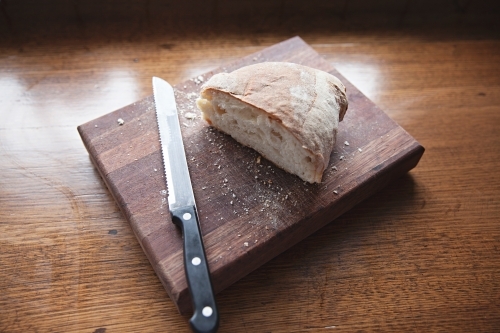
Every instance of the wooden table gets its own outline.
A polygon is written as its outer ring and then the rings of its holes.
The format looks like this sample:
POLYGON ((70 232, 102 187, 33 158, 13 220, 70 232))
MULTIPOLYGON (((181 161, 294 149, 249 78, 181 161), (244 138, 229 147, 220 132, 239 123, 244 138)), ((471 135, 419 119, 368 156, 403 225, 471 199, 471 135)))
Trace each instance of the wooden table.
POLYGON ((151 94, 150 76, 160 76, 175 84, 298 34, 358 88, 427 148, 417 168, 308 238, 217 295, 221 316, 220 332, 436 331, 453 332, 496 332, 500 326, 500 52, 499 5, 485 1, 472 5, 434 1, 432 7, 410 2, 351 3, 303 2, 244 2, 237 6, 225 6, 219 1, 181 3, 128 0, 115 7, 95 1, 78 2, 48 1, 44 6, 32 1, 1 1, 0 24, 0 332, 188 332, 187 316, 180 316, 153 271, 130 228, 92 164, 75 127, 151 94))

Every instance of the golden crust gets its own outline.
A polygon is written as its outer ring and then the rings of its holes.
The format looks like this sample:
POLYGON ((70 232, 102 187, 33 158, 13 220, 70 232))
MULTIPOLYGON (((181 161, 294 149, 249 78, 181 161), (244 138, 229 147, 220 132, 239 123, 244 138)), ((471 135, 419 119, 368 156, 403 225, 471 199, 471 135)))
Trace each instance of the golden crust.
POLYGON ((309 151, 316 157, 314 161, 320 181, 324 170, 328 165, 330 155, 335 143, 335 139, 339 121, 343 119, 348 106, 345 86, 333 75, 316 69, 292 63, 278 62, 265 62, 244 67, 229 73, 220 73, 215 75, 202 86, 201 96, 205 98, 210 96, 212 90, 224 93, 264 112, 272 119, 276 120, 300 142, 303 148, 309 151))

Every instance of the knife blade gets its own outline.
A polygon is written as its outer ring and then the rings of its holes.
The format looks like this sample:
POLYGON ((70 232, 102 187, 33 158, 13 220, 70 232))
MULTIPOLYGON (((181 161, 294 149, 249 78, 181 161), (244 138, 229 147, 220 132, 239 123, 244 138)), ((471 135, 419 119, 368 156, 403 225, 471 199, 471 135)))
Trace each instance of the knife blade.
POLYGON ((181 228, 183 236, 184 260, 184 268, 193 305, 194 312, 189 322, 193 331, 199 333, 208 333, 217 331, 219 323, 219 317, 210 277, 208 264, 205 253, 199 225, 199 221, 182 138, 173 88, 169 83, 157 77, 153 77, 152 81, 155 104, 167 187, 169 209, 174 223, 181 228))

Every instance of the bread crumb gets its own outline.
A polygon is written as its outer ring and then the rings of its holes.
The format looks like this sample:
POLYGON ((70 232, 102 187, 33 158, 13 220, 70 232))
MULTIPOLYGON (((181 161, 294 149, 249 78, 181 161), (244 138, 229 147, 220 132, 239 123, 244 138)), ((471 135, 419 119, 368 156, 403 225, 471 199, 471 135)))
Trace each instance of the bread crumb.
POLYGON ((120 125, 120 126, 124 124, 124 120, 121 118, 120 117, 117 121, 118 125, 120 125))
POLYGON ((359 150, 357 151, 362 152, 362 149, 360 148, 357 149, 359 150))
POLYGON ((196 114, 189 112, 184 115, 185 117, 186 118, 191 120, 196 118, 196 114))
POLYGON ((249 243, 248 242, 244 242, 244 246, 247 247, 249 246, 249 243))
POLYGON ((347 141, 345 141, 344 144, 345 146, 349 146, 349 142, 347 141))
POLYGON ((333 191, 334 194, 338 194, 338 191, 336 190, 333 191))
POLYGON ((258 156, 256 159, 256 163, 259 164, 261 163, 261 156, 258 156))

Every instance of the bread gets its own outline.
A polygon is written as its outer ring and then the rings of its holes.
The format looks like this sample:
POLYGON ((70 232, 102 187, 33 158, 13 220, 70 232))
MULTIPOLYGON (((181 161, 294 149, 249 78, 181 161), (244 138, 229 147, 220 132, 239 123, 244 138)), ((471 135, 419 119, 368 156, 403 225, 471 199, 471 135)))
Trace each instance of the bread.
POLYGON ((244 67, 229 73, 220 73, 213 76, 202 86, 200 96, 197 100, 197 105, 206 121, 214 127, 230 135, 239 142, 254 149, 279 167, 311 183, 320 183, 324 171, 328 165, 331 153, 334 146, 339 122, 343 119, 348 106, 345 87, 336 77, 326 72, 297 64, 281 62, 265 62, 244 67))

